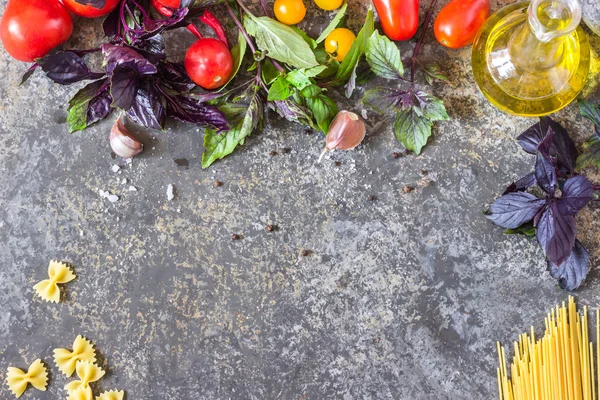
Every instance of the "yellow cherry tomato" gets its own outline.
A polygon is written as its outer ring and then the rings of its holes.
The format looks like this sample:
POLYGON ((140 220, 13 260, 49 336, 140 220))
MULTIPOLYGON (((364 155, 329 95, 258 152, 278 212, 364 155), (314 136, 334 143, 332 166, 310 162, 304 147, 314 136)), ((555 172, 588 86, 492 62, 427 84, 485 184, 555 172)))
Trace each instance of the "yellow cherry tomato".
POLYGON ((327 11, 331 11, 336 9, 340 7, 342 5, 343 1, 344 0, 314 0, 315 4, 320 8, 327 11))
POLYGON ((356 37, 353 32, 348 29, 344 28, 336 28, 326 37, 324 45, 326 51, 334 57, 338 62, 342 62, 350 49, 356 37))
POLYGON ((276 0, 274 4, 274 12, 277 19, 282 23, 288 25, 294 25, 300 22, 304 19, 306 12, 306 8, 302 0, 276 0))

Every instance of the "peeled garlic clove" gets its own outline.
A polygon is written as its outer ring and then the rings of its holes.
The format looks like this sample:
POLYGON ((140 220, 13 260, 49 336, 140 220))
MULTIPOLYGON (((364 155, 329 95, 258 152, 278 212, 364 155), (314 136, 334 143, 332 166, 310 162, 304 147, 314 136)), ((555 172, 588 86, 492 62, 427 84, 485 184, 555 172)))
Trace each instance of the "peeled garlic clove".
POLYGON ((326 139, 326 145, 319 159, 320 160, 327 151, 336 150, 349 150, 353 149, 361 143, 364 138, 366 131, 365 124, 362 118, 358 115, 350 111, 342 110, 336 115, 331 124, 326 139))
POLYGON ((110 136, 109 138, 111 147, 115 154, 124 158, 133 158, 142 152, 143 148, 143 144, 135 138, 122 122, 121 118, 118 118, 111 130, 110 136))

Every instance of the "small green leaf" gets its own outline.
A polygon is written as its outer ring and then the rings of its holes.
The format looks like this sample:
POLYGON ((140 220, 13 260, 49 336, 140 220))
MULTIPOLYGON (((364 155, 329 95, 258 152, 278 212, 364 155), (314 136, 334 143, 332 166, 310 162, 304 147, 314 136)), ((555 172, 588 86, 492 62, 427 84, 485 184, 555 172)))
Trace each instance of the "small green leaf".
POLYGON ((214 130, 210 129, 205 129, 204 144, 205 150, 202 156, 202 168, 207 168, 217 160, 222 158, 232 153, 238 145, 243 144, 245 140, 259 124, 262 119, 263 108, 257 92, 258 88, 255 88, 248 104, 229 104, 219 107, 225 114, 230 122, 231 129, 226 132, 218 133, 214 130))
POLYGON ((269 90, 267 99, 269 101, 284 100, 288 98, 292 94, 293 90, 291 86, 284 76, 280 76, 274 81, 269 90))
POLYGON ((268 52, 268 56, 278 61, 283 62, 297 68, 310 68, 318 65, 311 48, 302 37, 290 27, 268 17, 256 17, 247 13, 244 18, 244 25, 248 33, 256 39, 256 43, 259 49, 268 52))
POLYGON ((372 9, 369 9, 366 16, 365 23, 359 32, 349 51, 346 55, 337 72, 335 78, 331 83, 335 85, 340 85, 346 82, 350 77, 356 65, 365 52, 369 37, 374 33, 374 15, 372 9))
POLYGON ((313 85, 308 86, 300 91, 300 94, 305 98, 313 98, 317 96, 322 93, 322 89, 318 86, 313 84, 313 85))
POLYGON ((324 133, 328 132, 330 124, 333 119, 338 112, 337 104, 330 98, 323 94, 306 99, 306 104, 311 111, 318 126, 324 133))
POLYGON ((85 129, 87 126, 87 115, 90 101, 94 98, 100 89, 105 84, 105 80, 99 80, 90 83, 78 91, 69 101, 67 111, 68 113, 67 118, 67 122, 69 133, 72 133, 76 131, 85 129))
POLYGON ((437 80, 445 82, 449 82, 449 78, 444 74, 440 72, 440 68, 437 65, 433 64, 431 65, 427 65, 424 69, 425 73, 425 77, 427 81, 430 85, 435 81, 433 80, 437 80))
POLYGON ((298 89, 301 90, 313 83, 309 77, 305 74, 305 70, 300 69, 298 70, 294 70, 287 73, 286 78, 287 82, 298 89))
POLYGON ((524 235, 528 237, 534 237, 536 234, 536 229, 533 225, 533 221, 530 221, 514 229, 509 229, 505 230, 504 234, 517 234, 524 235))
POLYGON ((597 128, 600 124, 600 106, 594 104, 582 99, 581 98, 578 102, 580 113, 583 117, 593 122, 597 128))
POLYGON ((316 43, 320 43, 324 41, 331 32, 339 26, 345 14, 347 7, 347 1, 344 1, 335 16, 330 23, 320 35, 316 40, 316 43))
POLYGON ((576 162, 576 169, 579 170, 594 166, 596 167, 600 167, 600 136, 596 133, 587 140, 582 146, 582 151, 579 155, 576 162))
POLYGON ((277 69, 269 59, 265 59, 263 62, 261 72, 263 81, 268 85, 269 85, 275 81, 280 74, 279 70, 277 69))
POLYGON ((415 98, 418 100, 420 109, 422 112, 424 117, 431 121, 445 121, 450 119, 445 108, 444 104, 442 100, 425 92, 420 91, 415 94, 415 98))
POLYGON ((304 40, 310 47, 310 48, 314 50, 318 45, 316 41, 308 36, 307 33, 300 29, 295 26, 290 26, 297 34, 301 36, 304 40))
POLYGON ((219 91, 223 90, 236 76, 241 66, 246 50, 247 44, 243 35, 240 30, 238 33, 238 41, 236 45, 231 49, 231 53, 233 60, 233 65, 232 74, 226 84, 219 89, 219 91))
POLYGON ((366 49, 366 59, 375 74, 386 79, 397 79, 402 78, 404 71, 403 66, 398 47, 385 36, 379 35, 376 30, 370 37, 366 49))
POLYGON ((418 112, 417 107, 411 107, 408 109, 402 110, 396 114, 394 125, 394 131, 397 138, 406 148, 419 155, 431 134, 432 122, 422 116, 420 112, 418 112))

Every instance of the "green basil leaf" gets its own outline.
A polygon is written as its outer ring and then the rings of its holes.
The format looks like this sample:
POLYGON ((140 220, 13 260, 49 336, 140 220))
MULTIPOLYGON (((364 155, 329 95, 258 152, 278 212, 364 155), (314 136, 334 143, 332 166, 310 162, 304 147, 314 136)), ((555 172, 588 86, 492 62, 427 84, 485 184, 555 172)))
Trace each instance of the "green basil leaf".
POLYGON ((300 90, 301 90, 308 86, 312 84, 311 79, 305 74, 305 70, 301 69, 299 70, 295 70, 288 72, 285 79, 288 83, 300 90))
POLYGON ((231 49, 231 53, 233 60, 233 65, 232 74, 226 84, 219 89, 219 91, 223 90, 236 76, 241 66, 246 50, 247 44, 243 35, 240 30, 238 33, 238 41, 236 45, 231 49))
POLYGON ((364 25, 357 36, 349 51, 346 55, 337 72, 333 84, 338 85, 345 83, 350 77, 357 63, 364 54, 366 50, 368 39, 374 32, 374 20, 373 11, 369 8, 364 25))
POLYGON ((313 84, 313 85, 308 86, 300 91, 300 94, 305 98, 313 98, 321 94, 322 93, 322 89, 318 86, 313 84))
POLYGON ((437 65, 433 64, 431 65, 427 65, 424 69, 425 73, 425 77, 427 81, 430 85, 435 81, 433 80, 437 80, 445 82, 449 82, 449 78, 444 74, 440 72, 440 68, 437 65))
POLYGON ((280 74, 279 70, 277 69, 269 59, 265 59, 263 62, 261 72, 263 81, 268 85, 269 85, 275 81, 280 74))
POLYGON ((225 132, 219 133, 212 129, 205 129, 204 144, 205 150, 202 156, 202 168, 207 168, 217 160, 222 158, 232 153, 238 145, 243 144, 246 137, 250 135, 254 129, 258 126, 263 114, 263 106, 258 94, 258 88, 255 88, 248 104, 227 104, 219 108, 225 113, 230 123, 231 129, 225 132))
POLYGON ((339 9, 337 13, 330 23, 316 40, 316 43, 322 43, 330 33, 339 26, 345 14, 347 7, 347 1, 344 1, 342 5, 339 9))
POLYGON ((415 92, 415 97, 419 104, 419 108, 425 118, 431 121, 445 121, 450 119, 448 115, 442 100, 436 97, 421 91, 415 92))
POLYGON ((398 47, 385 36, 380 35, 376 30, 370 37, 366 49, 366 59, 375 74, 386 79, 397 79, 402 78, 404 71, 403 66, 398 47))
POLYGON ((406 148, 412 151, 416 154, 420 154, 428 139, 431 135, 432 122, 429 120, 423 117, 418 107, 410 107, 410 108, 403 110, 396 114, 394 125, 394 131, 397 138, 406 148))
POLYGON ((311 48, 298 33, 288 26, 267 17, 257 17, 247 14, 244 16, 244 25, 248 33, 256 39, 256 43, 259 49, 264 51, 268 51, 268 56, 278 61, 283 62, 297 68, 310 68, 318 65, 311 48))
POLYGON ((396 113, 411 106, 414 102, 413 95, 406 91, 399 89, 384 87, 376 87, 366 91, 362 99, 363 104, 368 107, 379 113, 384 113, 389 112, 396 113))
POLYGON ((300 29, 295 26, 289 26, 299 35, 300 35, 309 46, 310 48, 314 50, 318 45, 316 41, 308 36, 307 33, 300 29))
POLYGON ((96 95, 100 89, 105 83, 105 80, 99 80, 90 83, 78 91, 68 102, 67 114, 67 122, 69 133, 72 133, 76 131, 85 129, 87 126, 87 115, 90 102, 96 95))
POLYGON ((330 98, 323 94, 321 94, 315 97, 306 99, 306 104, 311 111, 316 122, 320 130, 327 134, 332 120, 338 112, 337 104, 330 98))
POLYGON ((274 81, 269 90, 267 101, 285 100, 292 94, 293 90, 286 78, 281 76, 274 81))

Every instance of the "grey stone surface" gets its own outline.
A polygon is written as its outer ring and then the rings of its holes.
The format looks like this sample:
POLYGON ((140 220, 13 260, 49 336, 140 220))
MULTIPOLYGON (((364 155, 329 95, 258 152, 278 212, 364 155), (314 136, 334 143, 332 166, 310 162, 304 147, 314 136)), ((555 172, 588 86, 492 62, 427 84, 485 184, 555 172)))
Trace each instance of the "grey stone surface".
POLYGON ((583 19, 590 29, 598 35, 600 35, 600 3, 595 0, 580 0, 582 5, 582 15, 583 19))
MULTIPOLYGON (((254 134, 238 152, 204 171, 200 168, 202 133, 195 127, 170 123, 166 132, 142 132, 147 150, 130 165, 111 157, 107 136, 115 116, 81 133, 67 134, 64 106, 76 88, 56 85, 36 74, 27 85, 17 86, 25 66, 0 53, 0 277, 0 380, 4 380, 7 366, 25 367, 37 358, 44 359, 52 373, 47 393, 29 389, 23 399, 63 399, 66 380, 52 363, 52 348, 69 346, 79 333, 95 342, 108 372, 98 387, 126 389, 129 399, 489 399, 495 397, 496 340, 510 344, 532 324, 540 330, 547 309, 568 296, 548 274, 541 251, 522 238, 505 235, 485 219, 481 212, 511 181, 531 170, 534 159, 520 151, 514 138, 535 120, 504 115, 486 102, 471 76, 470 49, 451 51, 442 48, 428 35, 422 60, 436 60, 457 88, 435 83, 433 90, 445 100, 452 120, 436 125, 433 138, 421 156, 391 157, 392 151, 402 151, 387 122, 369 112, 367 140, 356 151, 331 153, 322 164, 315 163, 325 140, 322 135, 282 122, 270 113, 264 131, 254 134), (31 286, 46 276, 47 263, 54 257, 74 264, 78 279, 65 286, 66 299, 58 305, 45 303, 35 296, 31 286), (99 189, 120 196, 114 204, 100 196, 99 189), (174 185, 175 199, 167 202, 166 193, 168 184, 174 185), (415 186, 413 193, 403 193, 404 185, 415 186), (266 232, 267 224, 275 224, 277 231, 266 232), (310 256, 299 256, 301 249, 310 249, 310 256)), ((579 237, 591 252, 591 272, 576 296, 580 305, 599 306, 600 209, 592 204, 578 216, 579 237)), ((573 104, 556 115, 580 144, 592 132, 573 104)), ((99 23, 78 20, 71 46, 75 48, 99 39, 99 23)), ((349 109, 360 110, 360 91, 349 101, 335 95, 349 109)), ((588 93, 596 93, 598 64, 595 60, 588 93)), ((1 385, 0 399, 12 398, 5 385, 1 385)), ((585 173, 600 182, 597 169, 585 173)), ((595 49, 600 43, 597 37, 591 37, 595 49)), ((494 10, 506 2, 494 1, 494 10)))

